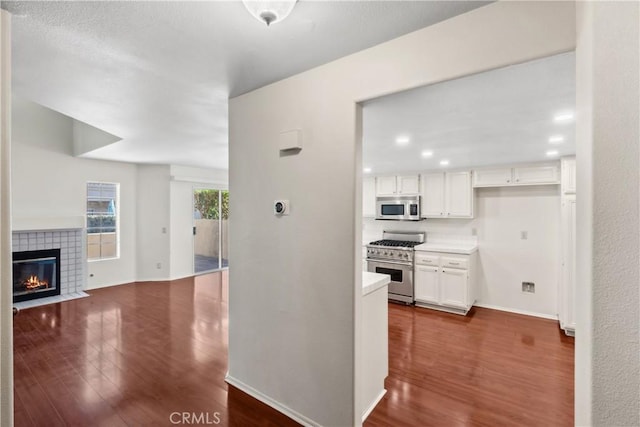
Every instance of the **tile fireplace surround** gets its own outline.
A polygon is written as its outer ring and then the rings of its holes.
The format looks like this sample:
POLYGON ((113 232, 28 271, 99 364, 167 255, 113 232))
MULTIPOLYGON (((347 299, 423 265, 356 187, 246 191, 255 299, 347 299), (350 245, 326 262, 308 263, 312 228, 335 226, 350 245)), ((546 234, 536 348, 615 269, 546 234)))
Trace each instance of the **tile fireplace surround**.
MULTIPOLYGON (((14 228, 12 235, 12 252, 60 248, 60 297, 49 297, 54 299, 63 300, 85 296, 84 292, 86 273, 86 251, 85 247, 83 221, 66 221, 61 225, 66 228, 48 228, 55 224, 51 224, 45 230, 43 225, 29 224, 32 228, 28 230, 22 229, 16 230, 19 226, 14 228)), ((17 303, 13 305, 25 308, 45 302, 46 298, 17 303)), ((58 302, 52 300, 48 302, 58 302)))

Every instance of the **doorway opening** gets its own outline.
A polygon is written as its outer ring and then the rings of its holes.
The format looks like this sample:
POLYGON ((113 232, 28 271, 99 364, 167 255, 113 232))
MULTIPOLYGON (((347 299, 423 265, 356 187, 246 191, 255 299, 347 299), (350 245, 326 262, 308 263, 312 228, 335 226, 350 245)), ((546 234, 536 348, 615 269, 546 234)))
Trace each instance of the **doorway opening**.
POLYGON ((228 230, 229 208, 229 191, 224 189, 206 188, 198 188, 193 190, 193 215, 194 271, 196 275, 218 270, 228 268, 228 230))

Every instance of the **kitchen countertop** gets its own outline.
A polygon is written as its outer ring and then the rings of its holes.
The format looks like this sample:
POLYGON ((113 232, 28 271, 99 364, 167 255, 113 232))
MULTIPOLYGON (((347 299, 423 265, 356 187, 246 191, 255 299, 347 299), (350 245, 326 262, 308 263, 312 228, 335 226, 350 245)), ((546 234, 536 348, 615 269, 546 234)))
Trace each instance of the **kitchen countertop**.
POLYGON ((447 253, 464 254, 468 255, 473 253, 478 250, 478 246, 474 243, 464 242, 450 242, 434 243, 428 242, 423 244, 415 246, 414 249, 417 251, 438 252, 447 253))
POLYGON ((381 288, 388 285, 390 281, 390 275, 370 272, 362 271, 362 295, 365 296, 372 293, 381 288))

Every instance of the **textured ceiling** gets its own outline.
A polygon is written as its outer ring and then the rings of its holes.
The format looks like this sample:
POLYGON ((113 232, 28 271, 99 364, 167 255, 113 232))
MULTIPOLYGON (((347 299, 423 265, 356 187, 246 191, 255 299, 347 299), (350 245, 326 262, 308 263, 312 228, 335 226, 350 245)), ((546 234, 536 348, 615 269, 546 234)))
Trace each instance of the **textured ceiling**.
POLYGON ((144 163, 165 163, 224 168, 228 166, 228 98, 254 89, 349 54, 482 6, 488 2, 389 1, 325 2, 300 1, 286 20, 268 28, 253 18, 239 1, 189 2, 18 2, 2 1, 2 7, 13 13, 13 75, 14 93, 120 137, 121 141, 88 153, 85 157, 144 163))
POLYGON ((556 113, 575 110, 575 54, 571 52, 538 60, 486 72, 379 98, 365 103, 363 111, 363 167, 372 169, 371 173, 403 172, 440 169, 440 160, 449 160, 448 168, 462 168, 549 160, 546 151, 557 150, 559 156, 575 154, 575 123, 571 120, 560 123, 553 121, 556 113), (563 136, 564 143, 550 145, 549 138, 553 136, 563 136), (410 142, 400 145, 396 143, 396 137, 408 137, 410 142), (421 151, 433 151, 433 157, 424 158, 421 151))

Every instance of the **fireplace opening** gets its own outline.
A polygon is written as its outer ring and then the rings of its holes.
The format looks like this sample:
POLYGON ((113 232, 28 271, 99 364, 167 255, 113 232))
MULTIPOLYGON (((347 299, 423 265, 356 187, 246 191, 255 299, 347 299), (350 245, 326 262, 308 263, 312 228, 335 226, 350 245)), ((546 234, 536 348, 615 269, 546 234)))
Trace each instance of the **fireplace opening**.
POLYGON ((60 249, 44 250, 13 252, 13 303, 17 302, 52 296, 60 294, 60 249))

